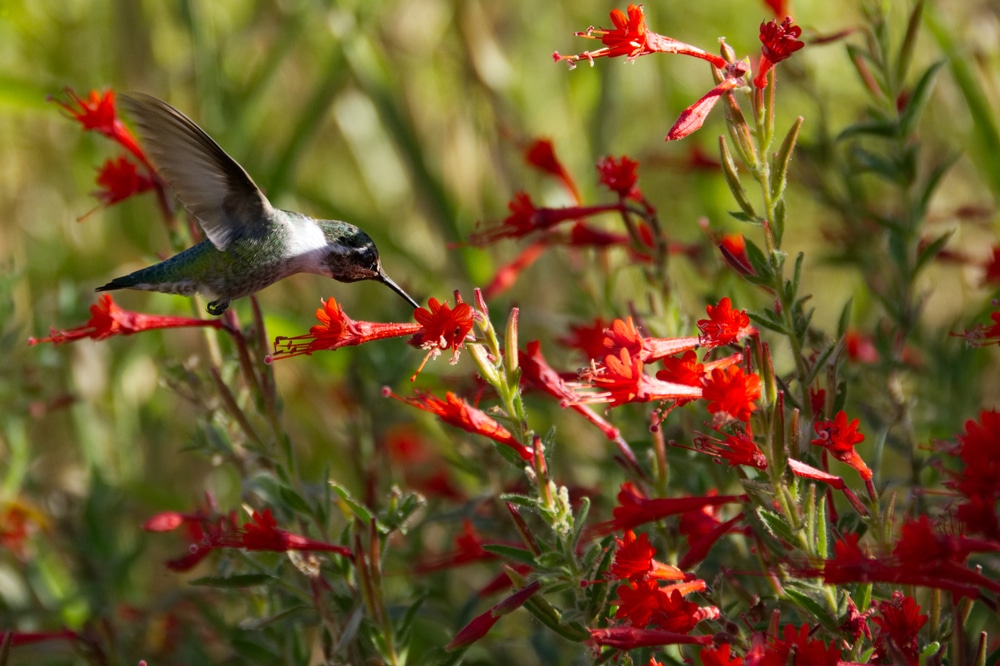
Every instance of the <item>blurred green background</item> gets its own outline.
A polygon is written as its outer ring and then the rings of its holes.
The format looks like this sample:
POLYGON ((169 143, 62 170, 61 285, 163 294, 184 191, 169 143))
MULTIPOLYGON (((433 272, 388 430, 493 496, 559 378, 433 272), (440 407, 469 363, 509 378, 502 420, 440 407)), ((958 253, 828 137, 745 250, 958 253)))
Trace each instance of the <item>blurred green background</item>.
MULTIPOLYGON (((607 61, 569 71, 550 57, 599 47, 572 32, 609 24, 607 2, 428 0, 329 2, 282 0, 265 1, 5 0, 0 7, 0 287, 4 360, 0 374, 0 501, 29 496, 63 538, 83 529, 96 551, 82 555, 93 564, 112 553, 143 558, 144 585, 112 576, 118 599, 143 603, 164 554, 142 553, 141 521, 156 510, 194 506, 207 488, 230 504, 240 499, 239 480, 230 469, 187 448, 209 449, 214 425, 188 381, 203 341, 196 331, 174 331, 63 346, 27 347, 26 339, 87 321, 93 288, 170 252, 152 198, 139 197, 76 221, 94 207, 95 169, 118 150, 102 137, 82 131, 45 97, 104 88, 153 93, 188 114, 241 163, 277 206, 359 224, 375 239, 389 274, 419 300, 448 298, 458 288, 466 299, 520 249, 514 242, 487 249, 454 247, 479 225, 504 218, 513 192, 523 188, 544 205, 569 204, 558 185, 525 167, 521 152, 534 137, 549 137, 590 203, 608 200, 597 188, 594 161, 608 153, 639 159, 642 189, 657 206, 671 240, 703 242, 702 217, 717 231, 741 229, 729 215, 732 199, 718 171, 689 168, 694 145, 714 156, 723 125, 719 113, 687 141, 665 145, 663 137, 679 113, 713 86, 706 63, 676 56, 607 61)), ((366 467, 379 464, 369 433, 415 417, 379 397, 382 384, 405 388, 421 355, 396 341, 278 363, 276 370, 288 430, 302 451, 303 477, 317 479, 326 463, 345 484, 358 484, 366 467)), ((522 339, 552 339, 578 320, 627 314, 630 301, 645 307, 638 277, 620 269, 609 278, 590 274, 567 252, 556 248, 525 273, 517 286, 490 304, 496 313, 521 305, 522 339)), ((840 42, 809 46, 779 68, 779 132, 802 114, 804 140, 858 119, 863 90, 840 42)), ((925 120, 930 149, 959 156, 932 208, 942 225, 953 225, 958 206, 994 208, 998 156, 987 155, 965 98, 950 76, 942 76, 925 120)), ((322 298, 333 295, 356 320, 406 320, 401 300, 374 282, 346 285, 303 274, 269 288, 259 296, 271 336, 305 333, 322 298)), ((763 1, 703 0, 697 3, 646 2, 649 28, 712 51, 720 35, 742 56, 758 53, 757 25, 770 16, 763 1)), ((1000 103, 996 3, 967 0, 929 5, 928 18, 948 34, 994 110, 1000 103)), ((810 251, 805 291, 815 295, 817 325, 830 330, 858 282, 819 260, 828 214, 802 190, 792 190, 787 247, 810 251)), ((39 579, 27 587, 15 582, 17 561, 0 558, 0 628, 24 620, 18 612, 44 596, 69 624, 100 601, 69 587, 88 585, 51 554, 37 551, 39 579)), ((732 294, 739 307, 752 307, 760 297, 732 279, 706 284, 700 267, 682 258, 670 265, 684 315, 696 319, 704 310, 704 293, 732 294)), ((928 276, 938 287, 927 308, 928 319, 944 327, 958 321, 976 299, 971 270, 951 267, 928 276)), ((849 29, 860 21, 856 4, 793 0, 791 11, 809 39, 849 29)), ((115 295, 122 307, 143 312, 190 314, 188 298, 126 291, 115 295)), ((981 257, 995 237, 987 224, 957 226, 955 245, 981 257)), ((916 67, 925 67, 943 54, 930 33, 923 33, 916 52, 916 67)), ((893 15, 905 19, 910 2, 887 3, 893 15)), ((854 313, 863 321, 873 304, 859 301, 854 313)), ((582 481, 600 477, 583 462, 582 481)), ((246 301, 235 305, 245 322, 250 315, 246 301)), ((707 253, 699 260, 717 267, 718 257, 707 253)), ((431 374, 452 372, 441 360, 431 374)))

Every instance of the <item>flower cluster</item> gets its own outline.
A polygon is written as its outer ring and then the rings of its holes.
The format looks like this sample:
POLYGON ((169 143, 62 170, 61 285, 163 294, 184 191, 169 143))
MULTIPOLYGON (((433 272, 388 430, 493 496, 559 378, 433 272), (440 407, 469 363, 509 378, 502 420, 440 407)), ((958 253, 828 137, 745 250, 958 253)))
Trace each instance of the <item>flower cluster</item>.
MULTIPOLYGON (((547 179, 545 194, 513 193, 506 218, 470 233, 471 253, 524 243, 472 300, 431 298, 406 321, 355 320, 334 297, 323 300, 307 333, 268 338, 260 308, 244 330, 233 313, 211 320, 130 312, 102 294, 82 325, 28 340, 30 345, 104 339, 169 328, 204 328, 210 352, 182 367, 193 404, 206 406, 205 458, 224 469, 247 518, 209 503, 190 512, 162 511, 142 524, 147 533, 176 532, 186 548, 165 562, 169 571, 207 571, 195 585, 245 594, 237 600, 247 620, 219 643, 224 658, 263 660, 387 663, 479 660, 474 647, 510 615, 529 617, 531 633, 546 631, 592 651, 595 663, 693 663, 720 666, 988 663, 985 630, 975 658, 968 658, 965 628, 993 621, 1000 585, 991 566, 1000 549, 1000 412, 983 408, 952 441, 927 442, 931 432, 951 432, 967 414, 917 423, 912 375, 952 363, 952 350, 934 346, 919 324, 920 304, 910 299, 917 269, 936 255, 948 260, 942 239, 900 238, 895 212, 851 207, 852 234, 883 226, 892 260, 913 275, 866 276, 885 318, 866 329, 846 306, 833 335, 812 319, 810 295, 801 293, 804 255, 783 246, 790 164, 802 118, 781 139, 774 134, 778 66, 806 46, 784 0, 767 0, 767 21, 748 24, 759 35, 760 56, 741 58, 721 39, 718 55, 650 30, 641 5, 611 11, 610 26, 575 33, 600 48, 553 58, 570 66, 617 57, 642 68, 654 54, 684 55, 709 63, 713 87, 677 117, 666 140, 689 138, 721 101, 727 129, 711 159, 693 147, 680 162, 718 171, 736 203, 731 216, 747 233, 726 232, 704 213, 700 242, 677 242, 661 222, 648 169, 675 159, 606 154, 594 162, 593 183, 578 182, 548 139, 514 143, 526 163, 547 179), (393 368, 414 368, 409 392, 385 385, 382 402, 344 380, 335 393, 354 413, 330 417, 329 442, 350 448, 345 456, 305 465, 284 421, 273 362, 339 350, 344 354, 386 353, 393 368), (563 253, 590 291, 571 304, 575 325, 539 310, 532 291, 495 327, 486 305, 524 277, 535 261, 563 253), (457 617, 450 640, 431 632, 415 641, 425 601, 438 623, 457 617), (420 375, 441 354, 456 368, 443 377, 420 375), (883 450, 910 463, 887 473, 883 450), (642 285, 620 289, 619 270, 642 285), (598 300, 604 315, 582 310, 598 300), (918 492, 930 476, 937 488, 918 492)), ((117 114, 113 91, 79 97, 71 89, 58 105, 84 128, 110 138, 125 151, 100 167, 95 195, 103 207, 151 190, 167 212, 165 189, 141 147, 117 114)), ((916 113, 926 102, 934 68, 914 87, 890 91, 903 77, 920 21, 913 13, 900 55, 852 52, 864 80, 878 90, 879 111, 841 141, 874 134, 915 152, 916 113), (888 61, 892 75, 863 76, 888 61)), ((0 504, 0 547, 23 566, 52 524, 36 505, 14 494, 0 504)), ((104 626, 91 620, 48 631, 0 633, 0 649, 45 641, 70 641, 78 650, 102 656, 104 626)), ((978 288, 1000 283, 1000 249, 991 243, 989 258, 949 257, 974 266, 978 288)), ((960 335, 977 347, 1000 341, 1000 311, 960 335)), ((851 154, 884 175, 916 153, 880 157, 860 149, 851 154)), ((809 173, 823 197, 840 193, 821 174, 809 173)), ((18 458, 4 481, 13 488, 25 474, 18 458)), ((990 387, 962 387, 954 395, 979 399, 990 387)), ((876 30, 868 46, 884 48, 876 30)))
POLYGON ((160 513, 147 520, 143 527, 149 532, 166 532, 182 528, 186 530, 190 544, 188 554, 167 561, 167 567, 175 571, 190 571, 213 551, 219 549, 236 548, 257 551, 286 552, 290 551, 331 552, 347 558, 353 557, 350 549, 340 545, 327 543, 285 531, 277 527, 277 522, 269 508, 262 512, 252 512, 250 521, 238 526, 235 512, 225 515, 214 515, 201 511, 193 513, 182 513, 171 511, 160 513))
POLYGON ((96 132, 114 141, 138 161, 138 165, 125 155, 112 159, 108 159, 98 171, 96 182, 99 187, 93 194, 105 207, 113 205, 140 193, 150 190, 156 191, 161 208, 165 211, 170 211, 165 186, 157 176, 155 168, 134 136, 118 115, 113 91, 99 92, 93 89, 86 98, 82 98, 68 87, 65 91, 68 101, 49 98, 61 107, 87 131, 96 132))

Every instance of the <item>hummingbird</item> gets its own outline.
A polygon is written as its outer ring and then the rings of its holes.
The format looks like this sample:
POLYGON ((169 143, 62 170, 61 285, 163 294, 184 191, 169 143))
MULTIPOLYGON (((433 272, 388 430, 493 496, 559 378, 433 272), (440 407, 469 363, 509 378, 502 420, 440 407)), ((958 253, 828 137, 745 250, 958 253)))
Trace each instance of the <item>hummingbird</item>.
POLYGON ((226 311, 231 301, 254 293, 295 273, 316 273, 344 282, 375 280, 389 287, 416 309, 420 305, 384 272, 374 240, 358 226, 338 220, 319 220, 303 214, 273 207, 245 170, 190 118, 162 100, 139 93, 119 96, 123 107, 135 122, 159 176, 163 178, 187 210, 195 217, 208 238, 164 261, 117 278, 95 290, 99 292, 124 288, 187 295, 200 293, 210 299, 206 311, 215 317, 226 311))

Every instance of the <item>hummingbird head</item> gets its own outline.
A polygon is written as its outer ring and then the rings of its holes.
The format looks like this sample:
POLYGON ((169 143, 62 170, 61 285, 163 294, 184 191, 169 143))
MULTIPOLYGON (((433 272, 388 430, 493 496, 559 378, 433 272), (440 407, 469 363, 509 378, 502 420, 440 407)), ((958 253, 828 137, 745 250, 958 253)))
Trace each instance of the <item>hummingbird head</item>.
POLYGON ((327 233, 327 251, 324 261, 331 277, 342 282, 353 282, 363 280, 375 280, 383 283, 403 298, 415 309, 421 306, 391 279, 382 268, 377 248, 370 236, 360 229, 351 225, 346 225, 349 229, 339 229, 334 233, 327 233))

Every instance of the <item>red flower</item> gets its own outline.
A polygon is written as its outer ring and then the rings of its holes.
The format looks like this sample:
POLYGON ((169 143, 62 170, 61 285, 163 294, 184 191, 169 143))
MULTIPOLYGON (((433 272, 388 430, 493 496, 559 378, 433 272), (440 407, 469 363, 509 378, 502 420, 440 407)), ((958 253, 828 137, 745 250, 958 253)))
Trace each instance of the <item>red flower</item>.
POLYGON ((718 609, 714 607, 699 607, 696 603, 684 601, 683 596, 691 592, 706 590, 706 584, 702 579, 660 587, 654 578, 632 580, 616 589, 618 608, 615 615, 616 619, 625 619, 634 627, 643 629, 650 625, 657 629, 681 633, 689 633, 701 620, 719 617, 718 609))
POLYGON ((58 640, 78 640, 85 643, 86 639, 78 633, 65 629, 60 631, 38 632, 34 632, 0 631, 0 645, 8 645, 12 647, 20 646, 58 640))
POLYGON ((616 591, 617 597, 617 609, 614 618, 627 620, 633 627, 644 628, 649 624, 650 617, 658 605, 657 595, 660 587, 655 580, 641 579, 637 581, 631 581, 619 586, 616 591))
POLYGON ((829 473, 792 458, 788 458, 787 461, 789 468, 793 474, 800 477, 823 482, 829 485, 833 488, 843 492, 846 498, 855 510, 861 515, 867 515, 867 511, 854 493, 847 485, 843 478, 829 473))
POLYGON ((995 410, 982 410, 978 422, 971 419, 966 422, 964 435, 958 436, 958 446, 951 452, 962 460, 964 467, 959 471, 950 473, 952 479, 945 484, 965 497, 966 501, 958 506, 956 514, 968 531, 1000 540, 1000 527, 996 510, 996 503, 1000 498, 1000 414, 995 410))
POLYGON ((967 345, 974 347, 986 346, 996 344, 1000 345, 1000 310, 990 314, 990 318, 995 322, 991 327, 985 324, 979 324, 961 333, 952 333, 953 336, 964 337, 967 345))
POLYGON ((710 413, 724 415, 748 423, 751 414, 756 408, 754 401, 761 396, 761 387, 760 378, 755 374, 747 375, 741 367, 732 365, 725 368, 716 368, 706 380, 703 389, 703 396, 708 402, 707 409, 710 413))
POLYGON ((454 550, 431 557, 419 563, 414 567, 414 571, 419 574, 442 570, 475 562, 495 560, 498 556, 485 550, 482 546, 484 542, 469 519, 464 519, 463 523, 462 532, 456 536, 454 550))
POLYGON ((525 160, 531 165, 546 173, 553 175, 563 183, 574 202, 579 203, 581 199, 577 186, 568 172, 555 155, 554 148, 551 140, 545 139, 540 139, 533 142, 525 152, 525 160))
MULTIPOLYGON (((716 458, 716 462, 726 461, 730 467, 738 465, 743 465, 757 468, 762 470, 767 468, 767 461, 763 453, 755 443, 751 426, 746 424, 743 431, 739 431, 726 435, 725 441, 699 433, 694 439, 695 449, 716 458)), ((720 429, 716 428, 717 432, 724 434, 720 429)))
POLYGON ((120 156, 117 160, 108 159, 100 169, 96 182, 102 188, 92 194, 105 206, 111 206, 132 196, 156 187, 156 182, 152 176, 138 173, 138 167, 124 156, 120 156))
POLYGON ((892 662, 894 654, 901 654, 908 665, 915 666, 919 664, 919 645, 917 635, 919 631, 927 621, 928 615, 920 613, 920 607, 913 598, 896 591, 891 600, 878 602, 876 606, 878 613, 871 619, 880 629, 875 641, 877 662, 887 663, 892 662))
POLYGON ((643 533, 637 538, 633 530, 627 530, 621 539, 616 538, 617 548, 612 565, 608 571, 608 575, 614 578, 629 579, 644 579, 652 567, 652 560, 655 550, 648 540, 647 534, 643 533))
POLYGON ((352 552, 346 547, 314 540, 279 529, 269 508, 263 513, 253 512, 251 521, 239 528, 235 526, 235 514, 213 518, 199 511, 193 514, 183 514, 175 512, 166 512, 152 516, 143 526, 145 530, 155 532, 170 531, 186 525, 192 542, 189 554, 167 562, 167 567, 175 571, 186 571, 191 569, 214 549, 223 548, 238 548, 271 552, 304 551, 333 552, 350 559, 352 552))
POLYGON ((564 56, 556 52, 552 56, 556 62, 565 61, 573 68, 579 60, 589 60, 592 65, 595 58, 624 56, 629 60, 656 52, 682 54, 706 60, 721 69, 726 65, 726 61, 721 57, 665 36, 649 31, 646 25, 641 5, 629 4, 627 14, 618 9, 612 10, 610 16, 614 29, 601 29, 590 27, 587 31, 574 33, 578 36, 593 39, 600 39, 605 47, 596 51, 583 53, 578 55, 564 56))
POLYGON ((864 612, 860 612, 855 603, 850 597, 847 597, 847 607, 846 618, 839 628, 855 642, 859 641, 863 636, 870 641, 872 640, 872 634, 868 622, 869 617, 875 612, 875 608, 871 607, 864 612))
POLYGON ((758 67, 758 72, 753 81, 755 86, 759 89, 765 88, 767 84, 766 75, 774 65, 788 58, 795 52, 804 47, 804 43, 798 40, 802 32, 801 28, 793 24, 791 17, 786 17, 779 25, 776 19, 761 23, 759 37, 762 44, 762 57, 758 67))
POLYGON ((990 258, 983 264, 984 272, 980 284, 984 286, 1000 284, 1000 245, 992 248, 990 258))
POLYGON ((705 366, 697 361, 697 353, 693 350, 688 350, 679 356, 671 356, 663 359, 663 369, 657 371, 656 376, 660 380, 693 386, 701 386, 705 373, 705 366))
POLYGON ((706 646, 712 644, 714 638, 710 635, 692 636, 682 633, 658 629, 643 629, 625 626, 602 629, 589 629, 591 642, 598 647, 610 647, 622 650, 630 650, 642 647, 651 647, 665 645, 690 644, 706 646))
POLYGON ((532 451, 519 443, 510 432, 485 413, 469 404, 451 392, 447 392, 444 400, 427 393, 419 393, 411 398, 405 398, 395 394, 387 388, 383 390, 383 396, 390 397, 436 415, 444 422, 474 434, 482 435, 503 446, 511 448, 525 461, 533 461, 532 451))
POLYGON ((0 546, 10 551, 20 559, 27 555, 26 542, 30 534, 34 532, 37 527, 45 527, 47 522, 43 514, 26 502, 17 499, 4 503, 0 509, 0 546))
POLYGON ((170 316, 151 315, 122 310, 113 300, 110 295, 105 294, 99 297, 98 302, 90 307, 91 317, 86 324, 64 331, 50 330, 50 336, 45 338, 29 338, 28 343, 33 346, 41 343, 50 342, 60 344, 86 338, 101 340, 117 335, 125 336, 148 330, 184 327, 211 327, 220 329, 225 328, 222 320, 216 319, 209 320, 170 316))
POLYGON ((79 97, 72 89, 67 87, 65 92, 71 101, 65 102, 49 97, 49 99, 67 111, 71 116, 82 124, 84 130, 97 132, 115 141, 135 156, 152 174, 156 171, 133 135, 117 115, 114 91, 108 90, 103 94, 93 89, 86 100, 79 97))
POLYGON ((185 527, 190 545, 187 554, 167 561, 165 566, 174 571, 184 572, 193 568, 213 550, 222 546, 223 535, 236 529, 235 514, 212 516, 198 509, 195 513, 185 514, 171 511, 154 515, 144 523, 143 530, 157 532, 172 531, 181 527, 185 527))
POLYGON ((520 238, 537 231, 550 229, 560 223, 610 211, 621 210, 621 204, 611 204, 583 207, 540 208, 536 206, 529 195, 523 192, 518 192, 508 205, 511 214, 506 217, 500 225, 470 235, 470 242, 475 245, 485 245, 503 238, 520 238))
POLYGON ((617 355, 608 355, 601 366, 595 365, 581 373, 581 377, 589 383, 589 387, 600 389, 598 393, 576 394, 576 403, 608 403, 613 407, 631 402, 641 402, 688 399, 703 397, 701 388, 665 382, 646 375, 643 371, 644 364, 640 357, 631 355, 628 349, 622 347, 617 355))
POLYGON ((711 348, 731 344, 748 335, 756 333, 755 329, 750 324, 750 320, 745 310, 735 310, 732 306, 731 300, 727 297, 723 297, 716 306, 709 305, 705 307, 709 319, 698 320, 697 324, 700 332, 700 343, 704 346, 711 348))
POLYGON ((653 560, 655 550, 649 542, 646 533, 640 534, 637 538, 633 530, 626 530, 622 539, 616 538, 617 550, 612 564, 607 573, 612 578, 639 581, 648 579, 655 580, 683 580, 688 576, 678 568, 653 560))
POLYGON ((746 85, 744 78, 748 70, 746 63, 742 61, 725 65, 725 78, 701 98, 682 112, 665 137, 666 141, 678 140, 686 137, 701 128, 708 115, 722 96, 732 90, 746 85))
POLYGON ((590 324, 579 324, 570 326, 570 334, 557 340, 561 344, 567 347, 578 349, 582 351, 587 359, 599 358, 607 353, 604 344, 605 335, 604 331, 609 325, 602 317, 598 317, 590 324))
POLYGON ((878 351, 874 343, 872 336, 855 330, 849 330, 845 333, 844 340, 845 348, 848 357, 852 362, 867 364, 878 362, 878 351))
MULTIPOLYGON (((675 585, 660 589, 658 597, 658 605, 650 617, 650 624, 656 628, 683 633, 689 632, 701 621, 705 619, 714 619, 719 617, 718 609, 714 607, 700 607, 695 602, 686 601, 682 596, 688 592, 683 592, 678 589, 667 589, 678 587, 675 585)), ((705 589, 704 581, 696 581, 701 584, 700 590, 705 589)))
POLYGON ((731 645, 727 643, 715 648, 705 648, 700 651, 699 656, 702 666, 743 666, 744 662, 743 658, 736 656, 731 656, 731 645))
POLYGON ((530 383, 579 413, 600 429, 609 440, 617 440, 621 437, 618 430, 588 406, 574 402, 578 397, 559 374, 548 363, 542 354, 539 341, 532 341, 527 344, 526 351, 518 353, 518 363, 522 372, 522 380, 530 383))
POLYGON ((726 263, 738 273, 744 276, 757 275, 747 254, 745 238, 742 234, 725 234, 719 242, 718 247, 726 263))
MULTIPOLYGON (((687 512, 681 515, 678 528, 679 532, 684 535, 688 543, 688 549, 678 562, 678 569, 689 569, 695 566, 706 558, 710 550, 718 540, 736 527, 744 518, 742 513, 724 522, 719 522, 707 532, 699 533, 691 523, 691 516, 713 513, 716 507, 706 507, 700 510, 687 512)), ((714 516, 710 518, 715 521, 714 516)))
POLYGON ((880 582, 895 585, 914 585, 946 590, 959 597, 977 598, 983 590, 1000 591, 1000 583, 966 566, 964 562, 971 552, 996 552, 1000 547, 996 542, 944 535, 934 532, 926 518, 904 524, 900 539, 891 555, 872 558, 864 554, 858 545, 859 535, 849 534, 834 545, 834 559, 823 561, 818 568, 802 567, 798 573, 811 576, 820 575, 828 585, 852 582, 880 582))
POLYGON ((854 449, 854 446, 864 440, 864 435, 858 432, 859 419, 855 419, 848 424, 846 413, 842 410, 837 413, 832 421, 819 421, 814 424, 814 429, 819 438, 811 440, 812 444, 826 448, 834 457, 857 470, 862 477, 867 480, 872 479, 872 472, 854 449))
POLYGON ((506 599, 472 620, 465 626, 444 649, 449 650, 465 647, 482 638, 501 617, 519 608, 534 594, 541 588, 541 581, 534 581, 513 594, 506 599))
POLYGON ((645 523, 657 521, 669 516, 702 509, 707 506, 715 506, 744 500, 742 496, 725 495, 727 496, 711 495, 699 497, 685 497, 665 499, 647 499, 630 481, 621 485, 617 498, 620 505, 613 510, 614 519, 596 524, 587 530, 587 534, 592 537, 633 529, 645 523))
MULTIPOLYGON (((578 220, 571 228, 567 238, 551 236, 544 240, 549 244, 562 243, 572 247, 595 247, 601 249, 616 246, 620 246, 627 249, 631 258, 638 262, 650 263, 651 257, 642 249, 636 247, 631 237, 625 234, 595 228, 578 220)), ((639 228, 640 238, 645 248, 649 248, 647 234, 643 233, 648 227, 644 222, 640 222, 639 228)))
POLYGON ((776 640, 772 648, 768 650, 767 657, 774 660, 763 662, 769 664, 790 664, 789 657, 794 653, 794 664, 798 665, 821 666, 838 666, 840 662, 840 652, 835 643, 828 646, 820 639, 812 639, 813 628, 807 625, 803 625, 797 630, 791 625, 785 625, 783 640, 776 640))
POLYGON ((451 364, 457 363, 459 352, 474 325, 474 314, 471 306, 461 301, 459 294, 455 292, 456 305, 453 310, 447 303, 441 303, 433 297, 429 299, 428 308, 419 308, 414 311, 414 317, 421 327, 410 340, 410 344, 429 351, 431 356, 439 355, 441 351, 450 348, 452 352, 451 364))
POLYGON ((319 551, 334 552, 348 558, 352 557, 352 551, 347 547, 323 542, 298 535, 279 529, 270 509, 266 509, 263 513, 253 512, 251 521, 244 524, 242 528, 226 536, 223 540, 225 546, 253 550, 277 552, 298 551, 319 551))
POLYGON ((327 350, 331 351, 347 346, 354 346, 377 340, 414 334, 422 328, 419 324, 409 323, 388 323, 356 321, 347 316, 335 298, 331 297, 325 301, 321 301, 323 306, 315 312, 320 324, 313 326, 308 334, 290 337, 279 336, 274 339, 273 354, 266 356, 266 362, 302 355, 310 355, 316 351, 327 350))
POLYGON ((617 193, 623 199, 629 198, 638 200, 642 197, 637 186, 637 171, 639 164, 623 155, 618 162, 610 155, 599 160, 597 164, 597 168, 599 175, 599 182, 610 190, 617 193))
POLYGON ((645 363, 662 359, 671 355, 695 349, 699 344, 699 339, 693 337, 671 338, 653 338, 642 336, 638 331, 631 317, 625 320, 617 319, 604 331, 604 339, 605 354, 610 353, 615 356, 619 355, 622 350, 626 350, 633 356, 645 363))

